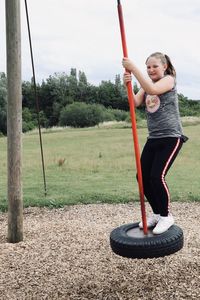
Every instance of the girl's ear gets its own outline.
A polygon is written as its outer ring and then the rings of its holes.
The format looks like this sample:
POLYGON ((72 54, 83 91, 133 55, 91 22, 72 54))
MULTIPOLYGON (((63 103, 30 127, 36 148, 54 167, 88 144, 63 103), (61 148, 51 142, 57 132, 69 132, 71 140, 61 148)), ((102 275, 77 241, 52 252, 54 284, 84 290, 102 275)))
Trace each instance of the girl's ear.
POLYGON ((167 74, 166 70, 167 72, 168 65, 166 64, 163 65, 164 71, 165 76, 167 74))
POLYGON ((162 66, 164 67, 164 71, 166 71, 168 66, 166 63, 162 66))

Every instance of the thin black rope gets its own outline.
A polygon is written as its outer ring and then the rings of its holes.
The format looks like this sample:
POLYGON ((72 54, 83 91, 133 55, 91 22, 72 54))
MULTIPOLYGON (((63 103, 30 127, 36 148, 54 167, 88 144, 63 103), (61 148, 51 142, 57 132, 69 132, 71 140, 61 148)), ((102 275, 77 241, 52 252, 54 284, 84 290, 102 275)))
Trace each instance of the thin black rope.
POLYGON ((33 53, 31 37, 30 26, 28 10, 27 1, 25 0, 25 6, 27 23, 29 40, 30 49, 31 59, 32 68, 33 76, 34 94, 36 104, 37 116, 39 133, 40 147, 41 151, 42 169, 43 173, 44 189, 45 197, 47 194, 46 182, 45 169, 44 159, 43 150, 42 138, 41 131, 40 118, 39 111, 40 113, 39 104, 37 91, 36 80, 34 64, 33 53))

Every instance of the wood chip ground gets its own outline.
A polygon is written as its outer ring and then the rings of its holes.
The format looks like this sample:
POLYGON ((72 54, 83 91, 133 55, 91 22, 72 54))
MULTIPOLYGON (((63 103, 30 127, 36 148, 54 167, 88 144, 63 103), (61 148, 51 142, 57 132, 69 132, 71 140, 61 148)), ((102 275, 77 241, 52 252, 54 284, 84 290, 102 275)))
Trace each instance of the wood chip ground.
POLYGON ((112 229, 121 225, 139 221, 140 217, 140 207, 139 203, 114 205, 107 204, 67 206, 61 209, 29 208, 24 210, 24 241, 16 244, 10 244, 6 242, 7 228, 7 213, 0 213, 0 300, 41 300, 45 299, 52 300, 60 299, 67 300, 163 300, 200 299, 200 232, 199 228, 200 212, 200 203, 179 203, 173 202, 172 206, 177 225, 183 229, 185 241, 183 249, 175 254, 162 258, 141 260, 128 259, 117 256, 111 251, 109 243, 109 236, 112 229))

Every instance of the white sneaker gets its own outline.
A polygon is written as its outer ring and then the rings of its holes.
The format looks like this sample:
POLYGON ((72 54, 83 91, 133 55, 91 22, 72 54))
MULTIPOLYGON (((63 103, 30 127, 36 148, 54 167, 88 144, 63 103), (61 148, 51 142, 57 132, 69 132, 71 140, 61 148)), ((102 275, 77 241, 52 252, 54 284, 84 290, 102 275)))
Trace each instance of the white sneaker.
POLYGON ((153 230, 153 234, 160 234, 168 230, 174 223, 174 219, 172 215, 170 215, 166 217, 160 216, 160 217, 159 221, 156 226, 153 230))
MULTIPOLYGON (((158 222, 160 218, 160 214, 153 214, 153 215, 147 218, 147 228, 151 228, 155 226, 158 222)), ((139 228, 142 229, 143 229, 143 224, 142 220, 139 224, 139 228)))

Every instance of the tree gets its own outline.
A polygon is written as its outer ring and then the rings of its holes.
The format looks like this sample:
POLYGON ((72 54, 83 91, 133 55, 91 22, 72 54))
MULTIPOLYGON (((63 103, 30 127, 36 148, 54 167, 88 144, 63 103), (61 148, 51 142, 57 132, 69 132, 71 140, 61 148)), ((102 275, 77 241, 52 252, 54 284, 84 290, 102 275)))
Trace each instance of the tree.
POLYGON ((77 94, 76 97, 77 101, 84 102, 89 102, 87 101, 88 91, 88 84, 86 76, 84 72, 79 71, 78 82, 77 90, 77 94))
POLYGON ((79 83, 80 84, 82 84, 86 86, 88 85, 87 78, 84 72, 80 71, 79 72, 79 77, 78 75, 79 83))
POLYGON ((69 77, 66 73, 55 73, 53 76, 49 76, 46 81, 47 82, 43 81, 41 87, 40 95, 40 99, 41 107, 45 114, 49 122, 49 127, 54 126, 58 124, 59 117, 60 113, 59 109, 61 110, 64 106, 68 104, 73 102, 75 100, 70 96, 69 77))
POLYGON ((98 102, 106 107, 110 107, 114 109, 126 110, 126 112, 129 108, 127 99, 127 95, 125 90, 124 85, 121 84, 121 80, 119 75, 116 75, 115 82, 115 83, 110 82, 112 81, 102 81, 98 89, 98 102))
MULTIPOLYGON (((22 107, 24 107, 29 108, 32 112, 36 111, 36 103, 35 99, 34 86, 32 82, 27 81, 23 81, 22 84, 22 107)), ((38 86, 37 84, 37 93, 39 92, 40 88, 39 84, 38 86)))
MULTIPOLYGON (((37 84, 37 90, 39 103, 40 113, 44 127, 58 126, 61 115, 61 111, 70 105, 77 102, 89 104, 99 104, 108 109, 104 111, 104 115, 107 115, 107 118, 113 117, 122 119, 124 111, 129 112, 129 105, 127 95, 126 87, 122 81, 119 73, 115 77, 114 82, 108 81, 103 81, 97 86, 90 84, 87 79, 86 74, 82 71, 77 72, 76 68, 71 68, 69 75, 64 72, 60 73, 55 73, 43 81, 41 85, 37 84), (112 110, 115 110, 115 117, 113 114, 112 110)), ((31 122, 35 122, 37 116, 36 113, 36 106, 34 96, 34 91, 32 83, 28 82, 23 82, 22 88, 23 98, 23 109, 28 108, 32 118, 31 122)), ((192 116, 200 116, 200 102, 191 100, 181 94, 179 95, 179 101, 181 116, 189 115, 192 116)), ((5 74, 1 73, 0 104, 1 114, 1 124, 4 124, 3 131, 4 133, 6 129, 6 91, 5 74)), ((144 106, 137 108, 137 115, 142 118, 145 116, 144 106)), ((139 88, 136 82, 134 82, 133 85, 134 94, 138 92, 139 88)), ((27 111, 23 114, 27 117, 27 111)))
POLYGON ((200 101, 190 100, 188 98, 181 94, 178 94, 179 103, 180 115, 183 116, 200 116, 200 101))

